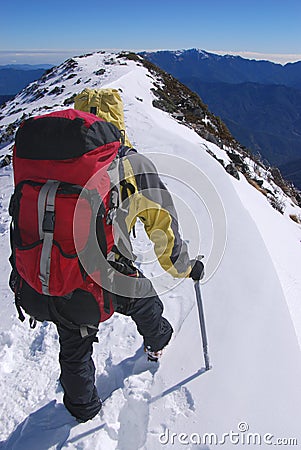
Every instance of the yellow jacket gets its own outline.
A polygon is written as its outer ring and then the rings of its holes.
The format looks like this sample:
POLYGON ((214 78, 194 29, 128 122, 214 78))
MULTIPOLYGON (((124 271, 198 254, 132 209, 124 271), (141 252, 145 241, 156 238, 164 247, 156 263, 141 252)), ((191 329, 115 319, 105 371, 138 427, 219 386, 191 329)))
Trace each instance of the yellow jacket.
POLYGON ((118 90, 114 89, 86 89, 75 98, 75 109, 92 113, 115 125, 123 134, 125 147, 121 147, 118 164, 118 180, 115 180, 116 186, 120 184, 119 193, 121 203, 116 213, 117 217, 115 223, 119 230, 118 237, 119 242, 115 242, 116 246, 121 253, 129 258, 133 257, 129 236, 138 218, 143 222, 146 233, 154 245, 154 250, 162 268, 175 277, 187 277, 191 270, 191 266, 186 243, 181 239, 176 211, 170 194, 161 180, 154 165, 149 159, 133 150, 125 130, 123 106, 118 90))
POLYGON ((128 234, 133 228, 138 217, 142 222, 145 230, 149 238, 154 244, 154 250, 159 262, 163 269, 167 271, 174 277, 187 277, 191 270, 191 266, 186 243, 181 239, 176 211, 170 194, 160 178, 153 163, 147 158, 133 150, 129 150, 126 155, 119 160, 124 174, 121 190, 122 203, 121 207, 128 234))

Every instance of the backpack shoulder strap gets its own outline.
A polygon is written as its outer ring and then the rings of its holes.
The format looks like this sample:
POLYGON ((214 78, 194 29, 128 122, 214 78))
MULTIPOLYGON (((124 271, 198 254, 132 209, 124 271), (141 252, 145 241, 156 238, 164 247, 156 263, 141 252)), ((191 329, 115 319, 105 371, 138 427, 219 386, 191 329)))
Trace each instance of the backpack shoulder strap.
POLYGON ((125 145, 121 145, 118 151, 118 154, 120 158, 124 157, 131 153, 137 153, 137 150, 135 148, 129 147, 125 145))

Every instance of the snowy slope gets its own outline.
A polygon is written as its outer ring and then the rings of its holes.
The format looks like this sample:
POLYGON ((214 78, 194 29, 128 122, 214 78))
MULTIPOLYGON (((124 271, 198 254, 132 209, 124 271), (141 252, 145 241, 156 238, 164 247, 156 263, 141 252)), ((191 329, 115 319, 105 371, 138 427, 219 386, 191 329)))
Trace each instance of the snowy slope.
MULTIPOLYGON (((201 252, 206 255, 207 275, 202 287, 207 323, 210 356, 213 369, 203 374, 202 348, 192 280, 185 280, 175 286, 154 260, 151 246, 140 226, 134 245, 141 268, 154 282, 164 302, 166 315, 174 325, 175 334, 159 366, 146 362, 141 347, 142 342, 131 319, 116 314, 100 326, 99 343, 94 346, 98 388, 101 398, 106 399, 102 414, 89 423, 78 425, 62 405, 62 393, 58 383, 58 339, 53 325, 45 323, 32 330, 17 320, 7 282, 9 270, 7 259, 9 254, 8 233, 9 221, 7 209, 12 186, 11 166, 0 169, 1 196, 0 249, 1 253, 0 380, 1 394, 0 449, 84 449, 155 450, 165 448, 181 449, 244 448, 250 433, 258 433, 257 440, 262 439, 262 449, 276 443, 277 438, 296 438, 301 446, 300 418, 301 402, 301 363, 300 359, 301 323, 299 300, 301 289, 301 273, 298 265, 301 255, 301 228, 286 216, 281 215, 270 206, 263 196, 241 177, 240 182, 227 174, 221 165, 205 151, 204 145, 221 158, 223 151, 165 113, 152 107, 154 77, 135 61, 117 60, 113 54, 99 53, 74 60, 79 64, 72 68, 61 66, 46 80, 20 95, 3 109, 0 127, 18 121, 23 114, 38 114, 66 107, 63 101, 85 87, 112 87, 120 89, 124 101, 127 130, 133 145, 155 161, 165 182, 174 194, 184 238, 188 241, 192 257, 201 252), (212 444, 201 439, 204 433, 215 433, 212 444), (62 93, 50 94, 54 88, 64 86, 62 93), (102 75, 94 74, 101 68, 106 70, 102 75), (45 96, 37 99, 37 92, 43 91, 45 96)), ((291 444, 285 448, 299 448, 291 444)), ((254 442, 249 448, 257 448, 254 442)))

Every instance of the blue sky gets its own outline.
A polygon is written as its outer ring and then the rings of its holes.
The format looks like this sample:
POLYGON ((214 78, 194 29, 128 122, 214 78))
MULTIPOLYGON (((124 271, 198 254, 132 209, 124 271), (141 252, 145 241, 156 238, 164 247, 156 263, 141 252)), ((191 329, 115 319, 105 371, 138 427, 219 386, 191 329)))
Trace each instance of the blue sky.
POLYGON ((199 48, 209 51, 240 54, 247 57, 258 57, 285 62, 291 60, 301 60, 301 0, 127 0, 91 0, 87 2, 76 0, 69 1, 61 0, 41 1, 8 0, 0 6, 1 19, 0 38, 0 64, 48 62, 56 64, 71 56, 92 50, 111 49, 120 49, 133 50, 199 48))

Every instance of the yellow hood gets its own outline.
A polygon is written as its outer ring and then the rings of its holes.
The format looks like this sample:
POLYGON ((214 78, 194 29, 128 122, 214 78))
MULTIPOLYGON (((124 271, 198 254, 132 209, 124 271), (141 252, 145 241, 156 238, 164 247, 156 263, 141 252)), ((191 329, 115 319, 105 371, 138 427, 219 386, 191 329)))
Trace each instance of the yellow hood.
POLYGON ((132 146, 126 134, 125 129, 123 103, 119 93, 117 89, 108 88, 104 89, 90 89, 86 88, 79 94, 75 98, 74 108, 81 111, 90 112, 105 120, 114 124, 119 130, 123 132, 125 140, 125 145, 132 147, 132 146))

